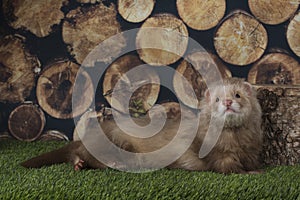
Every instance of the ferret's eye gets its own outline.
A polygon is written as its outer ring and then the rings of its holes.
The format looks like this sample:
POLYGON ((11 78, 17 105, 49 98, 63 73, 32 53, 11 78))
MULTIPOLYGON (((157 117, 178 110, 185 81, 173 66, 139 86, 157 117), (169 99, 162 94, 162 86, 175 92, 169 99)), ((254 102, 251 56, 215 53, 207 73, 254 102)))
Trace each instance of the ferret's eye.
POLYGON ((236 98, 240 98, 240 94, 239 96, 238 92, 235 96, 236 98))
POLYGON ((216 101, 217 102, 219 102, 219 98, 217 96, 216 101))

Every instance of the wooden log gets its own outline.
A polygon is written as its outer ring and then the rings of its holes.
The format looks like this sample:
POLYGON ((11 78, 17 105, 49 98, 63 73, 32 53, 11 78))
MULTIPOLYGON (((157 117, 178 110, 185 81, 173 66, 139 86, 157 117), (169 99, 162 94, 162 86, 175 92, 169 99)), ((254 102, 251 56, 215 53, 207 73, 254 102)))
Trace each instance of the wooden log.
POLYGON ((300 163, 300 86, 280 86, 260 85, 255 86, 258 90, 258 96, 263 112, 263 121, 262 125, 264 134, 264 144, 263 159, 266 165, 292 165, 300 163))
POLYGON ((135 116, 144 115, 155 103, 158 97, 160 86, 156 84, 146 84, 139 88, 134 92, 131 87, 137 84, 141 81, 141 77, 144 77, 145 80, 155 81, 155 82, 159 83, 159 77, 154 69, 148 68, 144 71, 135 72, 135 76, 130 79, 124 74, 135 67, 144 64, 137 56, 133 55, 126 55, 121 57, 111 64, 106 71, 103 83, 103 93, 106 99, 112 107, 121 112, 126 112, 125 104, 129 102, 124 102, 125 96, 130 96, 129 107, 129 111, 131 115, 135 116), (122 82, 121 87, 122 88, 118 88, 118 94, 113 99, 112 94, 114 89, 117 83, 123 75, 125 76, 126 82, 122 82))
POLYGON ((25 100, 30 94, 32 90, 35 85, 35 78, 36 74, 40 71, 40 63, 37 57, 30 54, 28 49, 26 49, 24 44, 25 38, 18 35, 10 35, 5 37, 0 40, 0 89, 1 93, 0 98, 0 102, 6 102, 15 103, 24 102, 25 100))
POLYGON ((144 22, 139 31, 136 38, 136 43, 137 51, 141 59, 145 62, 151 65, 167 65, 171 64, 175 62, 181 58, 185 52, 188 44, 188 31, 186 27, 182 21, 174 16, 170 14, 158 14, 150 18, 149 18, 144 22))
POLYGON ((9 132, 5 131, 4 132, 0 132, 0 141, 10 139, 15 139, 13 137, 9 132))
POLYGON ((287 33, 286 35, 289 46, 294 53, 299 57, 300 57, 300 22, 300 12, 298 12, 293 18, 290 22, 287 29, 287 33))
POLYGON ((127 21, 135 23, 144 21, 151 13, 154 7, 155 2, 153 1, 155 0, 118 0, 118 10, 121 16, 127 21))
MULTIPOLYGON (((89 7, 80 7, 74 10, 71 10, 67 15, 63 23, 63 28, 62 32, 63 40, 68 46, 69 51, 75 58, 78 63, 81 64, 88 54, 98 45, 113 35, 118 34, 121 30, 119 22, 116 19, 116 10, 114 5, 112 4, 108 7, 100 3, 100 4, 88 6, 89 7)), ((91 67, 95 65, 94 61, 110 62, 112 58, 116 56, 120 53, 126 42, 123 36, 121 36, 116 39, 105 43, 105 48, 103 48, 98 52, 94 52, 97 54, 95 60, 85 63, 85 67, 91 67)))
POLYGON ((65 0, 52 0, 42 1, 38 0, 24 1, 19 1, 3 0, 3 10, 6 18, 10 26, 16 29, 23 29, 28 30, 34 34, 38 37, 44 37, 49 35, 53 30, 53 26, 59 24, 64 17, 64 13, 60 10, 67 1, 65 0))
POLYGON ((252 13, 257 19, 266 24, 275 25, 282 23, 289 19, 297 10, 299 5, 299 1, 297 0, 286 0, 272 1, 272 2, 268 0, 248 0, 249 7, 252 13))
POLYGON ((98 3, 104 1, 102 0, 75 0, 79 3, 89 4, 93 4, 98 3))
POLYGON ((276 52, 274 53, 270 53, 266 55, 261 59, 253 65, 248 74, 248 82, 255 84, 274 84, 281 85, 279 84, 290 85, 300 85, 300 63, 292 57, 286 53, 282 52, 276 52))
POLYGON ((72 100, 72 94, 79 66, 73 62, 67 61, 57 61, 45 67, 40 76, 38 80, 36 92, 37 98, 39 104, 43 109, 46 112, 53 117, 57 118, 64 119, 70 118, 78 116, 87 110, 93 101, 94 93, 92 82, 90 76, 85 72, 81 73, 80 76, 84 76, 80 79, 84 81, 79 86, 77 83, 77 90, 82 91, 78 97, 73 97, 73 103, 72 100), (73 104, 74 111, 72 108, 72 102, 73 104))
POLYGON ((210 81, 214 82, 214 80, 219 79, 218 73, 220 73, 223 78, 231 77, 231 73, 221 60, 215 55, 210 53, 202 52, 195 52, 187 56, 187 59, 182 61, 178 66, 176 70, 186 78, 193 88, 192 92, 183 82, 181 77, 175 75, 173 79, 173 86, 178 98, 186 105, 192 108, 196 108, 200 107, 199 102, 202 98, 206 89, 207 89, 206 82, 210 81), (201 71, 205 71, 205 77, 209 77, 209 80, 205 80, 199 72, 201 71), (198 100, 199 101, 194 101, 192 94, 193 90, 198 100), (217 66, 218 72, 215 71, 217 66))
POLYGON ((215 34, 214 41, 214 45, 217 52, 220 57, 226 62, 235 65, 242 66, 250 64, 258 60, 263 54, 267 46, 268 38, 267 33, 265 29, 261 23, 257 21, 254 17, 243 11, 238 10, 228 15, 219 26, 215 34))
POLYGON ((39 137, 43 130, 45 125, 45 117, 43 111, 36 105, 30 102, 25 102, 25 103, 19 106, 13 110, 9 117, 8 123, 8 127, 10 132, 16 139, 24 141, 33 141, 37 139, 39 137))
POLYGON ((45 131, 43 134, 42 133, 38 139, 40 141, 69 141, 68 137, 62 132, 61 132, 57 130, 49 130, 45 131))
POLYGON ((177 0, 176 4, 177 6, 178 13, 182 20, 190 27, 196 30, 207 30, 212 28, 216 26, 222 18, 224 16, 226 8, 226 1, 224 0, 208 0, 204 1, 194 0, 190 1, 182 0, 177 0))

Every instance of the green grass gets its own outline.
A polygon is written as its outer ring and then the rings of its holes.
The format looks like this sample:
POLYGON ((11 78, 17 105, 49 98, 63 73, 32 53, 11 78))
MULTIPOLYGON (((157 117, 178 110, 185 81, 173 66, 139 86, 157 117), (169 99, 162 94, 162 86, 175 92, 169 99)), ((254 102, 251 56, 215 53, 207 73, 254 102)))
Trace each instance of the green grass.
POLYGON ((300 199, 300 165, 294 166, 266 167, 266 173, 258 175, 225 175, 207 172, 191 172, 180 170, 167 170, 165 169, 152 172, 138 174, 121 172, 112 169, 102 170, 90 170, 74 171, 71 165, 67 164, 55 165, 38 169, 26 169, 19 166, 20 162, 46 151, 54 149, 63 145, 63 142, 38 142, 30 143, 8 140, 4 141, 0 141, 0 163, 1 167, 0 176, 0 199, 131 199, 221 199, 300 199))

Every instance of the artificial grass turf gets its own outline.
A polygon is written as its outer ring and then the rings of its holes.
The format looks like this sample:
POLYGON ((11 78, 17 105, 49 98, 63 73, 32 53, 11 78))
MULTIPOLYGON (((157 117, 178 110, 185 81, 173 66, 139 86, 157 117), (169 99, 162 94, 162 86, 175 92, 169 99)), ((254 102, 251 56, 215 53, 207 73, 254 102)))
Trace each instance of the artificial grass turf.
POLYGON ((64 142, 37 142, 29 143, 12 140, 4 140, 0 142, 0 161, 1 165, 0 178, 0 199, 131 199, 229 199, 300 199, 300 165, 294 166, 266 167, 266 173, 258 175, 240 175, 238 174, 226 175, 208 172, 193 172, 181 170, 170 170, 164 169, 152 172, 144 173, 129 173, 117 171, 112 169, 100 170, 90 170, 74 171, 72 166, 68 164, 55 165, 38 169, 26 169, 20 166, 19 163, 38 154, 57 148, 65 144, 64 142))

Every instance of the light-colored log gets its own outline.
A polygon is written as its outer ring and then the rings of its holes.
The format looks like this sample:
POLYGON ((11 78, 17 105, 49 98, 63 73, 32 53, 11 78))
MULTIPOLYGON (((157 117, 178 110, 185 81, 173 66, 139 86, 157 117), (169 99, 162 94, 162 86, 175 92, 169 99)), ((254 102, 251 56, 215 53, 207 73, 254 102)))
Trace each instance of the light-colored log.
POLYGON ((151 13, 154 7, 155 1, 153 0, 118 0, 118 10, 121 16, 127 21, 135 23, 144 21, 151 13))
POLYGON ((185 52, 188 44, 188 31, 186 27, 182 21, 174 16, 170 14, 159 14, 147 19, 143 24, 137 35, 136 39, 136 43, 137 51, 141 59, 145 62, 151 65, 167 65, 171 64, 175 62, 181 58, 185 52))
POLYGON ((188 0, 190 1, 184 0, 177 0, 176 5, 177 3, 177 7, 178 13, 182 20, 190 27, 196 30, 207 30, 212 28, 216 26, 222 18, 224 16, 226 8, 226 1, 224 0, 188 0))
POLYGON ((266 0, 248 0, 249 7, 252 13, 257 19, 266 24, 275 25, 282 23, 289 19, 297 11, 299 4, 299 0, 272 0, 274 1, 266 0))
POLYGON ((293 18, 290 22, 287 29, 287 35, 286 35, 288 43, 292 51, 299 57, 300 57, 300 12, 298 12, 293 18))
POLYGON ((268 36, 266 31, 262 24, 254 18, 254 17, 243 11, 235 11, 227 16, 225 20, 221 23, 217 30, 215 34, 214 41, 214 45, 217 52, 220 57, 226 62, 235 65, 242 66, 250 64, 258 60, 263 54, 267 46, 268 40, 268 36))

